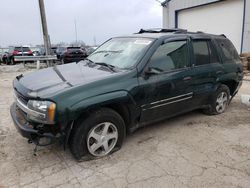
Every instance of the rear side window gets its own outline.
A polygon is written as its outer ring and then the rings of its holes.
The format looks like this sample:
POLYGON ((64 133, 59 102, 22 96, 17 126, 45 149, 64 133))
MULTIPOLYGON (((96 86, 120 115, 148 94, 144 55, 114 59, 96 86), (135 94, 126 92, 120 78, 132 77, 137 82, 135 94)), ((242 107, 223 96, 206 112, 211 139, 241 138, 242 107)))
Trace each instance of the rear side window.
POLYGON ((210 63, 219 63, 220 62, 217 51, 216 50, 214 47, 214 46, 211 41, 208 41, 209 51, 210 59, 210 63))
POLYGON ((194 55, 195 63, 197 66, 201 65, 205 65, 210 63, 209 54, 209 50, 208 45, 206 40, 195 40, 194 42, 193 40, 193 45, 194 55))
POLYGON ((221 50, 222 54, 222 58, 223 62, 228 63, 226 62, 231 62, 233 60, 240 60, 239 57, 238 53, 233 45, 230 40, 226 39, 216 39, 218 45, 221 50))

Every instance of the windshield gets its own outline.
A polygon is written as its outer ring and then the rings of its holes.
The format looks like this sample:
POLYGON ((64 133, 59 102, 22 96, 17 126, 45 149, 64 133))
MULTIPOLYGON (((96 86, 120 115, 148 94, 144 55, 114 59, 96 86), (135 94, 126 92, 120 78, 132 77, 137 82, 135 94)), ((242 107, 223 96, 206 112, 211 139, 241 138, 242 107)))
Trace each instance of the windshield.
POLYGON ((153 39, 141 38, 113 38, 105 43, 92 53, 89 57, 87 58, 96 63, 104 63, 112 65, 119 68, 130 68, 134 66, 143 55, 148 48, 151 43, 153 39))

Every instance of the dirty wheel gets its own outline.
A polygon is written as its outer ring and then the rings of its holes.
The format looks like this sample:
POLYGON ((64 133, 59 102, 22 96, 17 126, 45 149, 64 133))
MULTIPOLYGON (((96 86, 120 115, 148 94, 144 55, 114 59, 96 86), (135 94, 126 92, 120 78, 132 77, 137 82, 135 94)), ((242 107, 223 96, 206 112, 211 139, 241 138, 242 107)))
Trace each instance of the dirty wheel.
POLYGON ((76 159, 81 160, 89 160, 100 157, 103 157, 113 152, 118 150, 120 148, 125 137, 125 124, 122 118, 118 113, 111 109, 107 108, 103 108, 94 112, 90 116, 85 119, 79 119, 72 131, 70 139, 70 148, 72 153, 76 159))
POLYGON ((116 145, 118 138, 118 131, 116 127, 113 123, 109 122, 103 122, 105 123, 101 123, 95 126, 90 131, 87 138, 87 143, 88 151, 94 156, 100 157, 103 156, 107 155, 114 147, 116 145))
POLYGON ((206 109, 205 108, 204 112, 209 115, 213 115, 220 114, 225 112, 229 102, 230 96, 230 92, 229 88, 225 85, 221 85, 217 90, 213 96, 211 98, 211 102, 210 106, 206 109))

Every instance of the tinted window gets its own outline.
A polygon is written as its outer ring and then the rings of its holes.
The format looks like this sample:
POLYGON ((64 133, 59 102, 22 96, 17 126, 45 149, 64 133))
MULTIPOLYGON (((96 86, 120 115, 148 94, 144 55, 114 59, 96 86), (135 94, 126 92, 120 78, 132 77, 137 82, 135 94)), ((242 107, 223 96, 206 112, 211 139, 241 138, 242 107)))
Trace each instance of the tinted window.
POLYGON ((159 71, 168 71, 187 67, 188 63, 188 55, 187 42, 185 41, 174 41, 176 42, 171 42, 161 45, 156 51, 151 58, 149 67, 153 68, 159 71))
POLYGON ((225 39, 218 39, 216 40, 222 52, 222 58, 223 62, 226 62, 232 60, 239 60, 239 56, 235 48, 231 42, 229 41, 231 40, 225 39))
POLYGON ((30 48, 26 47, 15 47, 15 51, 23 52, 27 52, 30 51, 30 48))
POLYGON ((80 52, 81 51, 80 47, 68 47, 67 50, 69 52, 80 52))
POLYGON ((216 63, 220 62, 218 56, 216 49, 215 50, 214 46, 211 41, 208 41, 209 50, 210 56, 210 63, 216 63))
POLYGON ((207 41, 193 41, 193 46, 194 54, 195 64, 198 65, 202 65, 209 64, 210 60, 209 62, 209 51, 207 43, 207 41))

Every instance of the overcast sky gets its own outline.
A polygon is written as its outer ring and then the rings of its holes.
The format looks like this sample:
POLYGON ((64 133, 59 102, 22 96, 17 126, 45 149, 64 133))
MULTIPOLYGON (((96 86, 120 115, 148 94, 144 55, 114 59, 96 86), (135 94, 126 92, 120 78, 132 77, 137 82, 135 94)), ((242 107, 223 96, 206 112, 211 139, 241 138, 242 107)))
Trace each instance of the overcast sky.
MULTIPOLYGON (((156 28, 162 26, 162 13, 160 4, 154 0, 100 0, 45 0, 46 13, 49 33, 52 43, 67 42, 71 42, 75 40, 75 33, 74 20, 76 20, 77 26, 78 39, 83 41, 91 45, 94 43, 94 35, 98 44, 103 42, 113 36, 128 34, 136 32, 141 28, 156 28)), ((1 0, 0 21, 0 46, 17 45, 41 44, 43 40, 39 10, 38 4, 38 0, 1 0)))

